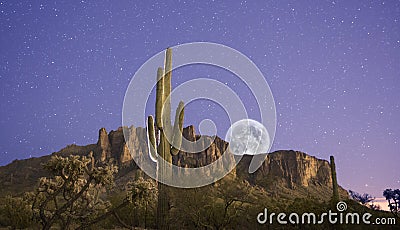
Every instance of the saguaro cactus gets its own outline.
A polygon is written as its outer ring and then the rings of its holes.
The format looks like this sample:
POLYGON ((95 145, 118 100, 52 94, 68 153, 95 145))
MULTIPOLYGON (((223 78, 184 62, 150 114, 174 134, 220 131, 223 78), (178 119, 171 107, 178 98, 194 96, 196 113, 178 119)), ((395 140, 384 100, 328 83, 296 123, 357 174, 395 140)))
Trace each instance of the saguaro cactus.
POLYGON ((158 170, 157 175, 159 181, 158 184, 159 193, 158 197, 157 216, 157 224, 159 229, 164 229, 168 228, 167 222, 168 218, 168 194, 166 190, 166 186, 160 182, 168 177, 172 176, 172 171, 168 170, 167 169, 165 162, 172 164, 172 155, 177 155, 182 143, 182 137, 184 114, 184 103, 181 101, 176 111, 174 126, 172 129, 171 120, 171 102, 170 98, 171 90, 172 62, 172 51, 169 47, 166 51, 165 64, 164 62, 165 74, 163 68, 159 67, 157 71, 156 99, 155 108, 155 125, 154 122, 153 116, 149 116, 147 124, 149 147, 149 152, 152 158, 157 160, 157 166, 158 170), (165 161, 161 161, 162 157, 165 161))
POLYGON ((330 156, 330 162, 331 172, 332 180, 333 194, 332 199, 334 202, 338 202, 339 200, 338 185, 337 181, 336 168, 334 158, 334 156, 330 156))

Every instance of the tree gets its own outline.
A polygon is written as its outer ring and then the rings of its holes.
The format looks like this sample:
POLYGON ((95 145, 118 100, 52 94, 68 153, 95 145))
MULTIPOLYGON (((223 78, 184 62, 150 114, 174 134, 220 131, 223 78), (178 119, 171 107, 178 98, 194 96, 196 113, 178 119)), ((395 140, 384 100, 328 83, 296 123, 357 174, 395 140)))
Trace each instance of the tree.
POLYGON ((131 225, 140 223, 127 224, 120 216, 122 210, 130 205, 143 211, 144 222, 146 227, 147 216, 147 212, 149 208, 155 209, 157 190, 156 182, 150 179, 146 180, 140 177, 133 181, 126 184, 124 199, 113 205, 108 201, 109 197, 106 192, 113 188, 114 182, 114 176, 117 171, 117 167, 109 163, 96 166, 92 152, 87 156, 76 156, 72 155, 68 157, 54 156, 44 165, 45 169, 52 173, 52 177, 46 177, 40 178, 38 187, 30 196, 30 207, 36 220, 38 220, 44 229, 49 229, 55 227, 62 229, 68 229, 72 227, 78 229, 86 229, 110 217, 114 217, 122 227, 133 229, 131 225))
POLYGON ((70 225, 79 225, 90 222, 102 213, 106 212, 110 205, 108 201, 103 200, 99 195, 103 189, 112 187, 114 179, 114 175, 117 171, 117 167, 110 164, 99 166, 94 166, 94 159, 91 152, 89 157, 83 156, 71 156, 67 157, 53 156, 43 167, 52 173, 53 177, 48 178, 44 177, 40 179, 38 187, 35 192, 32 208, 34 215, 40 222, 44 229, 49 229, 53 226, 58 226, 64 229, 68 229, 70 225))
POLYGON ((371 201, 375 200, 375 197, 373 197, 369 194, 365 193, 361 194, 351 190, 349 190, 350 196, 352 199, 365 206, 367 206, 371 201))
POLYGON ((392 214, 396 217, 400 219, 400 189, 385 189, 383 193, 383 195, 386 199, 388 201, 388 205, 392 214))
POLYGON ((349 190, 350 196, 352 199, 361 204, 367 207, 368 207, 373 210, 380 210, 380 206, 379 205, 375 205, 373 202, 375 199, 375 197, 373 197, 369 194, 365 193, 361 194, 351 190, 349 190))

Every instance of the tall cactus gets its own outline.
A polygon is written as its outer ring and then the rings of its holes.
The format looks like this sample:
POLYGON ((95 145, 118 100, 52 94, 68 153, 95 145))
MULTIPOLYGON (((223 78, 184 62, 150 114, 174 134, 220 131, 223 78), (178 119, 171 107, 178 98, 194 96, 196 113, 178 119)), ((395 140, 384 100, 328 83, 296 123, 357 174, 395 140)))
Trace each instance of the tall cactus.
POLYGON ((338 185, 337 181, 336 168, 334 158, 334 156, 330 156, 330 164, 331 170, 332 182, 333 192, 332 201, 336 203, 337 202, 339 201, 338 185))
POLYGON ((164 110, 163 112, 165 113, 164 118, 166 118, 162 121, 165 121, 164 128, 167 129, 171 128, 171 104, 170 95, 171 91, 172 65, 172 51, 169 47, 166 51, 164 67, 165 72, 164 79, 164 100, 163 98, 164 106, 164 110))
POLYGON ((165 162, 172 164, 172 156, 178 154, 180 148, 182 143, 182 137, 184 114, 184 103, 181 101, 176 111, 174 126, 172 129, 171 120, 171 103, 170 99, 171 89, 172 63, 172 51, 169 47, 166 51, 164 69, 159 67, 157 71, 156 99, 155 108, 155 125, 154 122, 153 116, 148 116, 147 127, 148 132, 149 152, 152 159, 157 159, 157 166, 158 170, 157 175, 159 181, 158 186, 159 193, 158 197, 157 216, 157 224, 159 229, 167 229, 168 211, 168 194, 166 190, 166 185, 160 182, 164 179, 172 175, 172 171, 167 170, 165 162), (160 161, 160 158, 164 159, 166 161, 160 161))

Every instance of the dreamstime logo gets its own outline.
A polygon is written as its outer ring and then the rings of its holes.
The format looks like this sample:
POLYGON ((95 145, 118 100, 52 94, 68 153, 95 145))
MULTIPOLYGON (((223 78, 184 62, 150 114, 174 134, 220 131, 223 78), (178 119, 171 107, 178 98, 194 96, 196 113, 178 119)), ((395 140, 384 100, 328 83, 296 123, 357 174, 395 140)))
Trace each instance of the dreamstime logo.
POLYGON ((347 210, 347 205, 344 201, 339 201, 336 206, 337 212, 330 210, 327 213, 323 213, 319 215, 311 212, 299 215, 298 213, 292 213, 288 214, 284 213, 275 213, 273 212, 269 214, 267 208, 262 212, 257 215, 257 222, 261 224, 267 224, 265 223, 273 224, 275 219, 277 223, 283 225, 288 224, 323 224, 327 220, 331 224, 360 224, 361 222, 368 225, 370 224, 389 225, 396 224, 396 218, 376 218, 373 220, 371 220, 372 214, 367 212, 362 214, 356 213, 342 213, 347 210))
POLYGON ((347 204, 345 202, 341 201, 337 203, 336 207, 339 212, 341 212, 347 210, 347 204))
MULTIPOLYGON (((270 149, 275 135, 276 125, 276 115, 275 104, 271 90, 263 75, 254 63, 247 57, 238 51, 229 47, 220 44, 204 42, 195 42, 171 47, 173 56, 172 60, 172 70, 189 65, 198 64, 215 66, 231 72, 247 86, 256 101, 260 116, 259 121, 249 119, 245 104, 234 90, 218 80, 203 77, 190 80, 180 84, 172 90, 169 96, 171 100, 171 110, 175 111, 179 101, 183 101, 186 105, 199 99, 212 101, 222 107, 228 116, 231 125, 224 139, 230 142, 230 147, 215 161, 202 167, 194 168, 179 167, 166 161, 161 157, 150 157, 146 151, 138 150, 138 143, 131 139, 134 129, 130 126, 141 127, 146 127, 146 120, 147 102, 157 82, 156 76, 158 67, 163 66, 164 60, 164 51, 153 56, 142 65, 133 76, 125 94, 122 113, 122 122, 125 140, 135 163, 149 176, 161 182, 170 186, 187 188, 200 187, 210 184, 222 178, 230 172, 242 158, 243 154, 255 153, 249 167, 249 173, 256 171, 262 164, 267 154, 256 154, 259 153, 267 153, 270 149), (166 166, 166 170, 170 170, 174 173, 172 177, 157 177, 157 165, 161 163, 166 166)), ((183 138, 181 146, 179 150, 190 153, 196 153, 208 148, 213 141, 201 139, 192 142, 183 138)), ((216 135, 215 122, 209 119, 204 119, 200 124, 200 131, 203 125, 213 127, 216 135)), ((173 135, 166 134, 167 139, 173 135)))

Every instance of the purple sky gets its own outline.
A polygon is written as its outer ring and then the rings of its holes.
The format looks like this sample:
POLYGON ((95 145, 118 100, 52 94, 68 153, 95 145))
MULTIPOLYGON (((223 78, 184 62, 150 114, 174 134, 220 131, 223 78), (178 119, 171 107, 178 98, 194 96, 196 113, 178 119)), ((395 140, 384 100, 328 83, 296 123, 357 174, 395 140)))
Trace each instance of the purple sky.
MULTIPOLYGON (((109 131, 120 126, 123 98, 128 84, 136 70, 150 57, 168 47, 188 42, 203 41, 220 43, 238 50, 252 59, 265 76, 275 97, 278 123, 275 141, 271 150, 286 149, 299 150, 326 160, 332 153, 336 157, 339 182, 345 188, 380 196, 386 187, 400 187, 399 165, 400 103, 400 1, 282 1, 270 2, 258 1, 214 2, 210 1, 176 2, 126 1, 108 2, 92 1, 40 2, 0 1, 0 83, 1 95, 0 164, 5 165, 13 160, 48 154, 72 143, 83 145, 96 142, 99 128, 104 127, 109 131)), ((176 71, 174 83, 206 75, 226 83, 242 97, 246 97, 246 91, 228 74, 218 69, 205 66, 195 66, 176 71)), ((199 120, 212 117, 222 130, 226 129, 226 116, 213 116, 221 113, 221 108, 200 101, 187 109, 186 124, 198 124, 199 120)), ((247 106, 256 107, 250 99, 247 106)))

